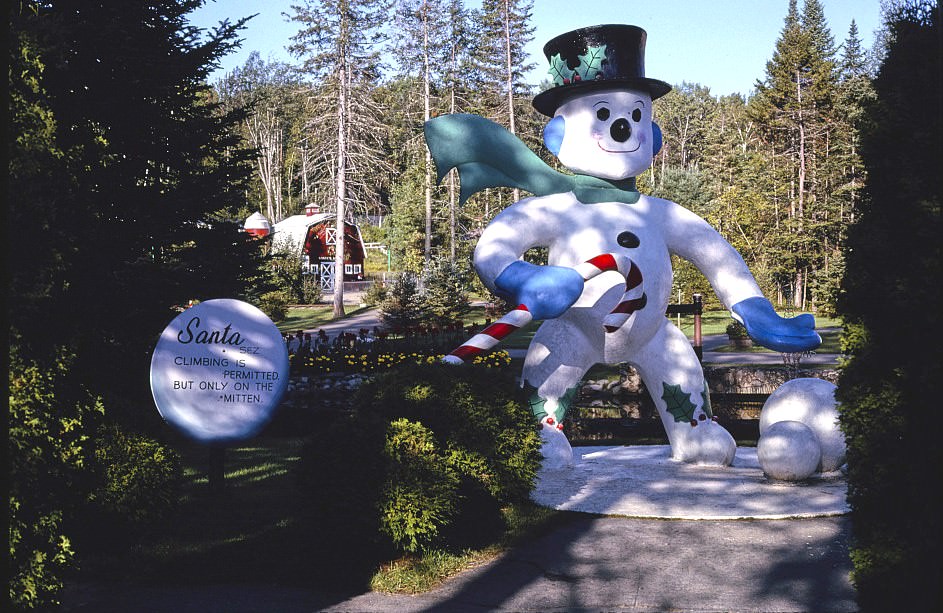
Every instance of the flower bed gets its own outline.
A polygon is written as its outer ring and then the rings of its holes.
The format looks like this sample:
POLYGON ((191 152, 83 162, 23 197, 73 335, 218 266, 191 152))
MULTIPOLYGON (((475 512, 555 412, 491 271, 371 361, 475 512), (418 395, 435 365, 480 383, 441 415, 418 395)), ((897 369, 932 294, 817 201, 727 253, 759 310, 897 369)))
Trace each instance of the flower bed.
MULTIPOLYGON (((391 338, 385 335, 379 337, 348 335, 334 344, 321 343, 311 348, 301 348, 289 354, 292 375, 311 376, 344 373, 370 373, 387 370, 402 364, 434 364, 440 362, 447 353, 459 345, 463 341, 462 332, 449 331, 445 333, 391 338)), ((495 351, 475 357, 471 363, 493 368, 501 368, 510 365, 511 359, 507 351, 495 351)))

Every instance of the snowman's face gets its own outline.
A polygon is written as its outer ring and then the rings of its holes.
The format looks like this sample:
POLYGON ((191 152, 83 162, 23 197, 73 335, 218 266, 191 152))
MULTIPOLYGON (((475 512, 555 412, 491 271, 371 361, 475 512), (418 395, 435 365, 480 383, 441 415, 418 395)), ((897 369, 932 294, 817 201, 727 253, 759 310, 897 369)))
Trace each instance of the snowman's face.
POLYGON ((614 89, 594 92, 570 99, 557 109, 555 118, 563 117, 563 136, 557 156, 561 163, 574 172, 614 180, 619 180, 636 176, 650 166, 653 156, 652 101, 650 95, 644 92, 625 89, 614 89))

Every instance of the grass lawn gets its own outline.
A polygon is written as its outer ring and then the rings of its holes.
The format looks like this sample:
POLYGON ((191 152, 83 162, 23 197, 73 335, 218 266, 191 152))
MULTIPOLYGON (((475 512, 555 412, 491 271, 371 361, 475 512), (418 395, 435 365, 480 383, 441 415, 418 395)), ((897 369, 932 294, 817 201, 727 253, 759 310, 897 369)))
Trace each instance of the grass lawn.
MULTIPOLYGON (((288 310, 286 318, 276 323, 277 328, 284 333, 293 333, 298 330, 308 330, 317 328, 333 321, 333 307, 329 304, 318 304, 299 307, 293 307, 288 310)), ((372 307, 363 307, 346 311, 345 317, 349 317, 370 309, 372 307)))
POLYGON ((324 563, 312 541, 312 527, 302 525, 304 514, 300 506, 292 470, 301 457, 302 438, 262 437, 225 451, 225 484, 221 491, 210 489, 206 475, 208 449, 185 441, 176 446, 184 458, 185 476, 182 501, 177 513, 165 520, 125 534, 114 535, 80 546, 82 568, 76 578, 84 582, 126 582, 157 586, 206 585, 244 583, 326 588, 329 592, 347 588, 352 594, 369 589, 410 594, 425 591, 458 572, 494 558, 508 547, 547 529, 552 522, 566 521, 567 514, 527 504, 504 510, 510 528, 502 539, 482 549, 450 552, 438 551, 394 560, 378 561, 350 586, 319 585, 317 565, 324 563))
POLYGON ((149 526, 143 533, 137 532, 126 541, 117 537, 110 543, 97 543, 102 549, 82 561, 82 580, 90 577, 168 585, 225 582, 292 583, 305 580, 305 561, 312 555, 297 537, 297 520, 291 468, 299 460, 300 439, 259 439, 225 451, 225 485, 222 491, 210 491, 206 476, 208 449, 187 442, 177 446, 184 459, 185 481, 180 507, 173 517, 149 526))

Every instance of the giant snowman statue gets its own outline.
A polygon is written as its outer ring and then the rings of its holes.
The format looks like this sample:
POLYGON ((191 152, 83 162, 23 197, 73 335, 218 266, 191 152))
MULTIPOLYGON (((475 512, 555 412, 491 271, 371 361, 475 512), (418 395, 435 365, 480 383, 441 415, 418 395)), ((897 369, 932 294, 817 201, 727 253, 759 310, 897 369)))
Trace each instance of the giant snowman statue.
MULTIPOLYGON (((554 84, 533 99, 534 108, 551 118, 544 131, 544 144, 573 174, 559 173, 549 168, 518 139, 498 125, 475 115, 446 115, 427 122, 424 133, 441 179, 452 168, 459 169, 463 201, 481 189, 498 186, 518 187, 535 195, 508 206, 486 227, 475 248, 474 265, 485 285, 518 306, 503 322, 504 332, 532 319, 543 320, 526 354, 522 380, 531 392, 530 406, 541 426, 545 467, 570 465, 573 453, 560 425, 584 375, 595 363, 630 363, 637 368, 657 408, 667 434, 674 459, 692 463, 730 465, 736 450, 735 440, 713 417, 702 369, 687 337, 665 317, 672 284, 671 253, 691 261, 710 281, 716 293, 757 343, 785 353, 812 350, 820 344, 811 315, 782 319, 763 295, 740 255, 703 219, 674 202, 638 194, 634 178, 648 167, 661 145, 661 132, 652 119, 652 101, 670 91, 668 83, 644 77, 645 30, 629 25, 600 25, 569 32, 553 39, 544 47, 554 84), (527 250, 539 246, 548 248, 548 266, 535 265, 520 259, 527 250)), ((484 346, 473 340, 450 357, 455 362, 484 346)))

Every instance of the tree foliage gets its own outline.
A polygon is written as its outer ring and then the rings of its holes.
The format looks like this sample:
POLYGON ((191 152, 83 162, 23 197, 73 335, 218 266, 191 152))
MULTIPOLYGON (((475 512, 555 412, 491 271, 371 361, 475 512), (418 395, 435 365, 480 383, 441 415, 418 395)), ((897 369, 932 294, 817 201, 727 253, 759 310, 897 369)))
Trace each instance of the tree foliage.
POLYGON ((939 353, 942 321, 940 308, 943 258, 940 237, 943 233, 943 185, 940 170, 943 165, 943 96, 940 4, 928 1, 907 1, 886 7, 887 49, 874 85, 877 100, 868 107, 861 153, 868 173, 859 216, 850 229, 839 311, 850 325, 843 341, 851 358, 842 370, 838 390, 841 424, 848 444, 849 494, 855 538, 852 552, 854 579, 863 611, 934 610, 940 607, 939 586, 926 578, 940 576, 941 515, 930 501, 939 498, 941 450, 932 424, 937 420, 935 400, 942 394, 943 370, 939 353))
MULTIPOLYGON (((97 436, 103 418, 133 428, 156 428, 160 423, 147 387, 148 358, 155 338, 173 315, 173 307, 192 298, 251 297, 260 274, 259 244, 250 240, 224 211, 241 197, 248 171, 248 153, 232 134, 241 117, 223 112, 205 79, 221 57, 233 49, 242 22, 223 22, 209 34, 187 24, 187 14, 203 2, 196 0, 108 3, 76 0, 59 2, 21 2, 10 8, 10 59, 8 81, 11 139, 8 149, 8 235, 10 342, 10 434, 12 599, 22 606, 48 606, 55 598, 63 567, 72 561, 77 513, 86 509, 105 477, 92 457, 106 445, 97 436)), ((123 509, 138 503, 145 483, 120 470, 117 462, 111 475, 120 485, 123 509)), ((129 453, 155 448, 152 440, 134 435, 129 453)))
POLYGON ((92 489, 89 468, 94 459, 91 437, 104 412, 101 403, 76 384, 69 371, 74 357, 62 350, 50 365, 26 361, 15 348, 9 366, 9 487, 10 569, 9 598, 14 605, 24 608, 41 608, 56 603, 56 594, 62 588, 63 572, 74 564, 75 550, 65 523, 83 501, 83 495, 92 489))
POLYGON ((133 391, 115 383, 136 382, 137 394, 147 394, 139 373, 146 372, 147 348, 172 314, 171 307, 193 298, 247 295, 249 282, 257 273, 245 259, 255 247, 216 214, 238 198, 248 169, 243 152, 230 131, 240 118, 222 113, 204 79, 217 59, 232 49, 240 23, 224 23, 207 38, 186 23, 186 13, 200 4, 196 1, 107 3, 79 2, 21 3, 12 16, 13 41, 18 51, 10 57, 11 129, 19 135, 10 148, 9 212, 11 268, 10 293, 11 324, 19 332, 24 351, 38 355, 56 344, 68 344, 76 353, 75 371, 94 389, 133 391))

